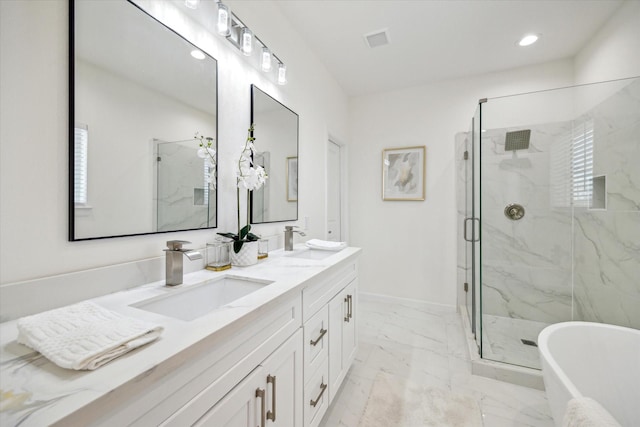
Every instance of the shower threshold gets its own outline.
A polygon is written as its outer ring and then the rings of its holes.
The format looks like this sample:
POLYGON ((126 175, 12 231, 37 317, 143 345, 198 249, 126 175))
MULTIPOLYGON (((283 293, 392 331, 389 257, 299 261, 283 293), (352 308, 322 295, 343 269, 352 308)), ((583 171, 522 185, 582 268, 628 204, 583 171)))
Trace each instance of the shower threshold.
MULTIPOLYGON (((469 319, 464 306, 458 308, 461 317, 470 358, 472 370, 472 374, 540 390, 544 390, 544 385, 541 370, 482 358, 478 355, 477 345, 473 336, 469 319)), ((526 346, 520 343, 520 347, 527 347, 537 352, 537 347, 526 346)))

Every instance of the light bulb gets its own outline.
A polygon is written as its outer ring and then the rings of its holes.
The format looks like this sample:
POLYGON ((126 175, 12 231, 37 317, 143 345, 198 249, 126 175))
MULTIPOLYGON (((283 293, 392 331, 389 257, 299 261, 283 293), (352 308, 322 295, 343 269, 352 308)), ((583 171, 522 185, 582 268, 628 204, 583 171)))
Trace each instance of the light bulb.
POLYGON ((229 10, 227 6, 220 2, 218 4, 218 11, 217 28, 218 34, 227 37, 230 33, 230 15, 229 10))
POLYGON ((267 72, 271 70, 272 66, 272 62, 271 60, 272 56, 270 51, 267 47, 263 47, 262 49, 261 62, 261 67, 262 71, 267 72))
POLYGON ((253 36, 251 31, 248 27, 243 27, 241 34, 241 50, 245 56, 249 56, 252 54, 253 46, 253 36))
POLYGON ((282 63, 280 63, 278 69, 278 84, 283 85, 287 83, 286 72, 286 65, 282 63))
POLYGON ((531 45, 537 41, 539 37, 537 36, 539 35, 531 34, 523 37, 518 43, 518 45, 523 47, 531 45))

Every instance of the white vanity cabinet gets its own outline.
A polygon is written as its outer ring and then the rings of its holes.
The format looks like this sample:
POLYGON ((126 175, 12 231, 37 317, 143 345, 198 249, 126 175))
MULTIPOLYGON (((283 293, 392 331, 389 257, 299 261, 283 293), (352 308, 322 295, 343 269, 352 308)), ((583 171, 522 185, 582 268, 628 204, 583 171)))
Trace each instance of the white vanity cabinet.
POLYGON ((317 427, 343 381, 350 366, 354 359, 357 348, 356 308, 357 304, 356 294, 357 288, 357 264, 351 261, 303 290, 304 368, 305 385, 304 390, 304 427, 317 427))
POLYGON ((358 343, 357 336, 357 317, 356 313, 357 303, 357 279, 354 279, 337 295, 332 299, 329 305, 329 326, 331 330, 329 337, 329 383, 330 401, 332 401, 344 379, 349 368, 354 361, 358 343))
POLYGON ((246 408, 248 425, 260 427, 261 412, 252 412, 256 404, 261 405, 260 399, 255 399, 256 389, 264 390, 265 411, 276 411, 276 421, 268 420, 270 426, 297 426, 303 424, 302 395, 302 318, 300 291, 283 300, 260 308, 241 319, 232 327, 192 345, 183 352, 118 389, 118 393, 110 393, 61 420, 59 426, 127 426, 146 427, 151 426, 182 427, 196 425, 239 426, 237 416, 246 408))
MULTIPOLYGON (((174 319, 162 322, 165 330, 158 341, 128 354, 95 371, 85 372, 68 372, 52 365, 43 358, 12 352, 17 331, 14 323, 2 323, 0 336, 3 388, 32 396, 13 411, 0 413, 0 425, 28 427, 46 425, 70 427, 81 426, 104 427, 121 426, 144 427, 153 426, 174 427, 197 426, 233 427, 318 427, 352 364, 357 348, 357 262, 358 248, 347 248, 320 261, 284 256, 244 270, 246 276, 273 277, 273 283, 243 300, 190 321, 174 319)), ((132 304, 144 297, 156 297, 161 284, 102 297, 95 301, 108 307, 122 307, 123 314, 135 315, 132 304)), ((208 279, 211 272, 193 272, 192 283, 208 279)), ((149 314, 150 321, 158 316, 149 314)))
MULTIPOLYGON (((228 356, 224 358, 235 364, 159 425, 170 427, 181 427, 190 425, 224 427, 239 426, 266 427, 267 423, 271 427, 288 427, 302 425, 302 394, 303 372, 302 333, 299 322, 295 329, 291 329, 292 323, 290 319, 296 319, 296 315, 287 313, 296 311, 296 304, 289 304, 272 310, 272 315, 258 319, 257 325, 252 325, 248 329, 255 332, 246 343, 253 351, 243 358, 240 352, 227 347, 228 356), (262 335, 266 330, 273 330, 274 325, 277 332, 272 335, 262 335), (294 334, 287 338, 286 331, 290 331, 294 334), (227 377, 231 381, 224 381, 227 377)), ((143 417, 140 424, 144 425, 149 421, 149 417, 143 417)))
POLYGON ((231 390, 221 401, 216 404, 197 421, 193 426, 228 427, 254 427, 277 426, 288 427, 302 425, 302 362, 301 345, 302 331, 299 331, 270 356, 248 376, 231 390))

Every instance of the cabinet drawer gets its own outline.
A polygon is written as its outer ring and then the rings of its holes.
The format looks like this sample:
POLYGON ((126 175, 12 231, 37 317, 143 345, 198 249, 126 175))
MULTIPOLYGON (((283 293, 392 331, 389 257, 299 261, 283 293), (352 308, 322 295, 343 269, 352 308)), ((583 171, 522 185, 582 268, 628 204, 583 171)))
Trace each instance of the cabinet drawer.
POLYGON ((328 358, 324 358, 319 368, 311 377, 304 389, 304 411, 305 427, 317 427, 325 414, 329 405, 328 374, 328 358))
POLYGON ((303 321, 305 322, 309 319, 329 302, 334 296, 357 276, 357 263, 350 263, 343 266, 339 266, 336 270, 331 272, 326 278, 318 281, 305 288, 302 293, 303 303, 303 321))
POLYGON ((313 373, 317 371, 322 363, 328 356, 329 331, 328 320, 328 307, 325 306, 304 324, 304 378, 308 381, 313 373))

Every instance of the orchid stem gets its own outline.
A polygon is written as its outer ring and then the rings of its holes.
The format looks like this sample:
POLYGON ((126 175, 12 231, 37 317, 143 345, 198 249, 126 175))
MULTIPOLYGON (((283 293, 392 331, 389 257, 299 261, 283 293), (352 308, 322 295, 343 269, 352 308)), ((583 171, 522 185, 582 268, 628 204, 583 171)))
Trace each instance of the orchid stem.
POLYGON ((238 239, 240 240, 241 225, 240 222, 240 212, 239 187, 237 184, 236 188, 237 192, 237 216, 238 234, 238 239))

